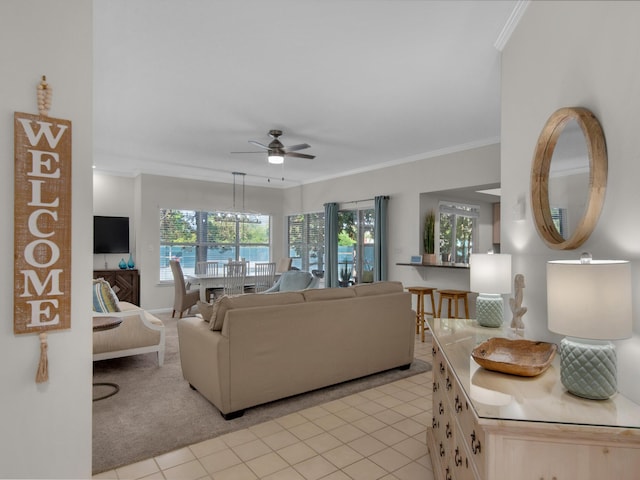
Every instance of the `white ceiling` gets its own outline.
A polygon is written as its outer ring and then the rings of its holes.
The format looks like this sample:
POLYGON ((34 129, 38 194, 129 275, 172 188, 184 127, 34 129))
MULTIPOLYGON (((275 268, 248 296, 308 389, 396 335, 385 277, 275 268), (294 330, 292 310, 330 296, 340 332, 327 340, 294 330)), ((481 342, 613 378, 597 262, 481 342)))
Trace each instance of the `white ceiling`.
POLYGON ((94 0, 94 161, 97 171, 125 175, 142 173, 233 182, 233 170, 246 173, 246 183, 276 187, 297 185, 500 141, 500 50, 523 9, 521 1, 325 0, 94 0), (282 144, 310 143, 311 148, 300 152, 316 155, 314 160, 286 158, 284 166, 268 165, 265 154, 230 154, 234 151, 258 151, 247 140, 269 143, 268 130, 283 129, 282 144))

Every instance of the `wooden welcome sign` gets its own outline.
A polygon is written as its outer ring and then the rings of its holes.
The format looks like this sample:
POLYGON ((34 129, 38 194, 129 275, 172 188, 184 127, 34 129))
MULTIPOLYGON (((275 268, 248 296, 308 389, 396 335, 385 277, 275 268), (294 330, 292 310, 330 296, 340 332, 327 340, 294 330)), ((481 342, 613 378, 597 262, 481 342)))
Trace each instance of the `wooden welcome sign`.
MULTIPOLYGON (((71 325, 71 133, 71 122, 42 115, 34 115, 15 112, 14 118, 15 175, 14 202, 14 334, 40 333, 49 330, 68 329, 71 325)), ((46 353, 46 336, 41 338, 46 353)))

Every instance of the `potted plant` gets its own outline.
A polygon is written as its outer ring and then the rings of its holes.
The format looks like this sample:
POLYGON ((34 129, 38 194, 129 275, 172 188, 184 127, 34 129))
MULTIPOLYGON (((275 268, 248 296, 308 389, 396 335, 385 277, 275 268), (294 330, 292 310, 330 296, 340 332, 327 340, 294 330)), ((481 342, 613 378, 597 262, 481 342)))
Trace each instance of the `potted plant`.
POLYGON ((340 278, 339 285, 342 287, 348 287, 350 283, 351 273, 351 269, 347 260, 344 261, 344 265, 340 270, 340 278))
POLYGON ((432 264, 436 263, 435 248, 435 211, 432 209, 427 212, 425 218, 423 236, 423 246, 424 250, 423 259, 423 263, 428 264, 432 264))

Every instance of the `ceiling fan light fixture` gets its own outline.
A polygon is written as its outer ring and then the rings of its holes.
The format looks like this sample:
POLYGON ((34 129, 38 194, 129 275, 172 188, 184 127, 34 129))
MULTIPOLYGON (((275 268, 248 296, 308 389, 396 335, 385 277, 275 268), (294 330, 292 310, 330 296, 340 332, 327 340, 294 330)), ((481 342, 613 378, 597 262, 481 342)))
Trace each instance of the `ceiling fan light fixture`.
POLYGON ((268 162, 271 164, 283 164, 284 162, 284 155, 277 153, 273 152, 275 153, 269 153, 268 158, 268 162))

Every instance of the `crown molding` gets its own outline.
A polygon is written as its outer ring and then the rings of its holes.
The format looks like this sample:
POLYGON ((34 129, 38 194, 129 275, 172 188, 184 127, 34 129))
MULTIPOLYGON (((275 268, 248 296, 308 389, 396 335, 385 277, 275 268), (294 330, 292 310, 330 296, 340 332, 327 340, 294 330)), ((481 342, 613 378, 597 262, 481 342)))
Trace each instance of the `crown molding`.
POLYGON ((512 12, 495 42, 494 46, 498 51, 502 52, 514 30, 517 26, 530 2, 530 0, 518 0, 512 12))

